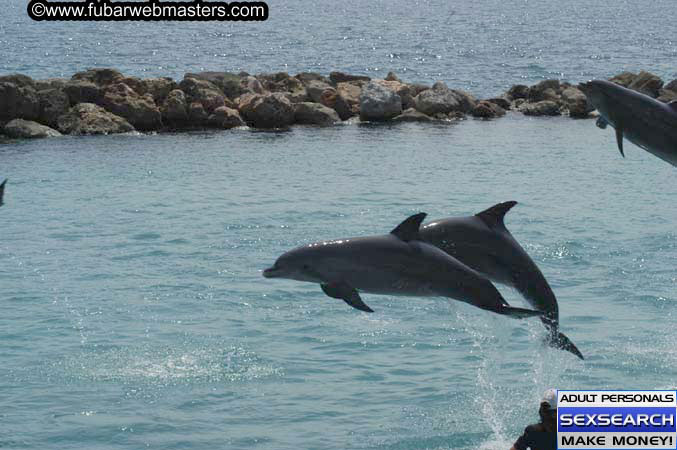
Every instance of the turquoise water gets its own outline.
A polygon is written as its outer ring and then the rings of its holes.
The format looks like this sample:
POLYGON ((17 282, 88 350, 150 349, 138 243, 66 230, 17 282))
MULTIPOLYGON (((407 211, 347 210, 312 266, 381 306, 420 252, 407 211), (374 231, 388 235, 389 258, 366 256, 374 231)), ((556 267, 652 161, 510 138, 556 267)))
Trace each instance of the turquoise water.
MULTIPOLYGON (((677 271, 677 222, 675 169, 627 142, 625 161, 619 156, 611 130, 599 131, 592 121, 512 115, 490 122, 467 120, 452 125, 340 126, 323 129, 298 127, 282 134, 242 130, 203 133, 64 138, 0 145, 0 178, 9 177, 0 224, 0 448, 315 449, 507 449, 528 422, 536 421, 539 396, 546 388, 675 388, 677 380, 677 271), (368 295, 364 300, 377 311, 369 316, 324 295, 317 285, 263 278, 260 272, 288 248, 319 239, 385 233, 411 213, 425 211, 433 218, 472 214, 506 199, 521 202, 507 216, 507 226, 540 266, 559 298, 562 329, 586 356, 586 361, 543 345, 544 329, 537 320, 514 320, 449 300, 368 295)), ((344 70, 381 75, 393 68, 408 80, 442 79, 478 93, 497 93, 510 84, 560 74, 574 80, 643 67, 673 79, 676 44, 664 33, 673 25, 672 2, 620 2, 610 11, 600 2, 497 2, 387 2, 362 11, 356 2, 344 2, 329 13, 303 12, 303 2, 271 2, 271 21, 265 24, 33 24, 23 16, 23 1, 11 0, 0 24, 0 70, 50 77, 97 65, 118 67, 131 74, 175 75, 201 68, 264 70, 344 70), (177 37, 162 44, 157 36, 177 37)), ((497 286, 513 305, 526 305, 514 291, 497 286)))
MULTIPOLYGON (((148 136, 70 137, 2 146, 2 172, 11 177, 2 211, 2 239, 0 246, 2 370, 0 374, 3 446, 11 448, 372 448, 387 449, 458 448, 506 448, 529 420, 535 420, 538 397, 545 388, 673 388, 677 374, 677 335, 674 330, 677 247, 674 168, 632 146, 625 161, 617 154, 612 134, 596 130, 592 121, 511 117, 492 122, 470 120, 453 125, 341 126, 327 129, 297 128, 287 133, 226 132, 148 136), (472 214, 496 202, 510 199, 522 202, 508 214, 507 224, 547 275, 560 301, 562 327, 587 357, 586 361, 542 345, 543 328, 537 320, 513 320, 449 300, 376 296, 366 298, 377 313, 363 314, 325 296, 316 285, 263 278, 260 272, 286 249, 316 239, 385 233, 410 213, 425 210, 433 217, 472 214)), ((515 292, 500 288, 512 304, 524 304, 515 292)))

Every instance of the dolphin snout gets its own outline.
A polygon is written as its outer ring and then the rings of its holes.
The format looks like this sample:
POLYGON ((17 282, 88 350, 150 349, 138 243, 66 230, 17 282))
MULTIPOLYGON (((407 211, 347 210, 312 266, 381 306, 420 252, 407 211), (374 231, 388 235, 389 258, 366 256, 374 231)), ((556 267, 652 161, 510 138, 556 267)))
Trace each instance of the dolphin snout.
POLYGON ((274 278, 279 274, 280 270, 277 266, 273 266, 269 268, 268 268, 263 271, 263 276, 266 278, 274 278))
POLYGON ((584 82, 579 84, 578 87, 584 94, 588 95, 591 93, 592 87, 592 81, 587 81, 589 82, 584 82))

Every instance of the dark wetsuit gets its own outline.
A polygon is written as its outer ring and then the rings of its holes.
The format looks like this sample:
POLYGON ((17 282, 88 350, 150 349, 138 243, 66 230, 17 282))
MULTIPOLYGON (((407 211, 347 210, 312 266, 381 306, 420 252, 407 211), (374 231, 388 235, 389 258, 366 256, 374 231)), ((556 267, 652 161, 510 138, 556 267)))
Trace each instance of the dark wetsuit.
POLYGON ((556 450, 557 436, 556 431, 548 432, 542 424, 538 423, 539 424, 530 425, 526 427, 523 434, 514 444, 514 448, 517 450, 525 450, 529 449, 534 450, 556 450))

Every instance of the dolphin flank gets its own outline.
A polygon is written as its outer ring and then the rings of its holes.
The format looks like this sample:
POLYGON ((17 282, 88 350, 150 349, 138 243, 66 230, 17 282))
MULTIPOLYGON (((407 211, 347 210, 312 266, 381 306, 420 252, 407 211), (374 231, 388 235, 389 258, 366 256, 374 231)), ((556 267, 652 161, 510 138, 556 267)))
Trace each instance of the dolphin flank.
POLYGON ((597 122, 598 127, 603 128, 608 124, 615 128, 617 144, 620 152, 624 157, 623 141, 624 137, 638 146, 671 164, 677 167, 677 100, 666 104, 641 93, 604 80, 594 80, 580 85, 581 89, 601 115, 597 122))
POLYGON ((489 280, 439 249, 420 240, 418 228, 427 214, 419 213, 408 218, 387 235, 341 239, 315 243, 299 247, 283 254, 277 260, 274 265, 263 272, 265 278, 283 278, 320 284, 322 289, 328 296, 343 300, 351 306, 364 312, 374 312, 361 298, 359 292, 390 295, 441 297, 456 299, 493 312, 519 318, 542 315, 540 311, 511 307, 489 280))
POLYGON ((567 336, 559 332, 558 304, 555 296, 544 276, 534 262, 506 228, 504 222, 505 214, 518 202, 510 201, 498 204, 473 216, 448 218, 434 221, 422 227, 419 234, 421 239, 441 249, 464 264, 495 282, 510 286, 519 291, 532 307, 544 313, 541 319, 549 331, 548 344, 554 347, 566 350, 583 359, 582 354, 567 336))

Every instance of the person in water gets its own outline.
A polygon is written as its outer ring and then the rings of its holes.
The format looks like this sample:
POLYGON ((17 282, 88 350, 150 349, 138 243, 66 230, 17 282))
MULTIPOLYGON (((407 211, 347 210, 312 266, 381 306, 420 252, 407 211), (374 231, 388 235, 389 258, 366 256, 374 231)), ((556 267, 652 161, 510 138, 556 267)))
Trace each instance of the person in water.
POLYGON ((557 446, 557 391, 554 389, 549 389, 544 393, 539 410, 540 422, 526 427, 523 433, 512 446, 510 450, 555 450, 557 446))

